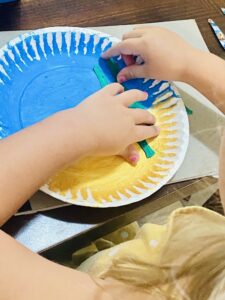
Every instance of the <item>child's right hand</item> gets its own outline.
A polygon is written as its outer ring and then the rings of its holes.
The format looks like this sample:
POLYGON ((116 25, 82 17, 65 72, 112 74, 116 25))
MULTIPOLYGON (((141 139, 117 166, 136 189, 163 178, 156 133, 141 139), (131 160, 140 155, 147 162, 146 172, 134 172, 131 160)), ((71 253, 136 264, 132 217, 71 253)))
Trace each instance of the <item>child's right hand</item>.
POLYGON ((173 80, 184 81, 185 75, 188 69, 191 68, 193 57, 199 50, 195 49, 176 34, 168 30, 156 27, 149 26, 139 27, 128 33, 123 36, 123 41, 112 47, 101 56, 106 59, 121 54, 127 66, 119 72, 117 79, 120 83, 133 78, 152 78, 160 80, 173 80), (143 64, 139 65, 135 63, 134 56, 140 56, 144 62, 143 64))

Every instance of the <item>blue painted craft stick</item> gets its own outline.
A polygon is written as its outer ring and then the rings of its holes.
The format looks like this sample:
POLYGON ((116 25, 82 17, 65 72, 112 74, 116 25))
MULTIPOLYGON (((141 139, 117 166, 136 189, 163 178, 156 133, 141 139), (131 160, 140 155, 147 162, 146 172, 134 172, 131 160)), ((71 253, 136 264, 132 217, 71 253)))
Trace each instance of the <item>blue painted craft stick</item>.
POLYGON ((225 36, 224 34, 219 27, 212 19, 208 19, 208 23, 209 23, 212 29, 218 40, 220 44, 223 48, 225 51, 225 36))

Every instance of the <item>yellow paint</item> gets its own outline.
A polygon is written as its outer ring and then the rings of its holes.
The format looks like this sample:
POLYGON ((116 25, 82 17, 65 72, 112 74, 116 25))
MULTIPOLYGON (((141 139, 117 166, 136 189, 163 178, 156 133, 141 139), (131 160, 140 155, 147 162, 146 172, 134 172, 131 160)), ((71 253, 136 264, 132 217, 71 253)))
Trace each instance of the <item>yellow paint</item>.
POLYGON ((151 159, 147 159, 145 155, 138 145, 137 145, 140 156, 140 161, 135 167, 126 162, 122 158, 115 156, 102 158, 96 157, 89 157, 77 163, 71 165, 62 170, 49 180, 49 189, 64 196, 69 190, 75 200, 79 192, 84 200, 88 199, 88 195, 91 191, 92 197, 97 203, 101 203, 102 199, 109 202, 113 201, 121 201, 119 193, 123 195, 127 198, 131 198, 129 191, 138 195, 141 194, 137 188, 145 190, 152 188, 161 180, 165 177, 175 162, 170 160, 176 158, 177 141, 176 137, 177 133, 175 120, 176 114, 172 112, 173 108, 162 109, 160 104, 150 110, 156 117, 157 123, 161 128, 160 134, 157 138, 149 140, 151 147, 155 150, 156 154, 151 159), (144 183, 151 185, 148 189, 144 183))

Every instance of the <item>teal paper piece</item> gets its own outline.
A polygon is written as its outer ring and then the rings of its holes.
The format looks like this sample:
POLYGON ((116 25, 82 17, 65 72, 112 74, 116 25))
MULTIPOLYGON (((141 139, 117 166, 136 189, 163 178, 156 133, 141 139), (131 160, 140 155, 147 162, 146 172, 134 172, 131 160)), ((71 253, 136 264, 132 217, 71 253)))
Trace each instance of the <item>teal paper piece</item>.
POLYGON ((110 70, 112 75, 113 75, 115 81, 117 81, 117 74, 119 73, 120 69, 118 65, 114 60, 110 59, 108 61, 107 59, 107 64, 110 70))
POLYGON ((93 70, 95 73, 97 77, 102 88, 109 84, 110 83, 102 70, 99 65, 95 65, 93 69, 93 70))
POLYGON ((185 105, 185 108, 188 115, 192 115, 193 114, 193 110, 192 110, 188 107, 185 105))
POLYGON ((146 156, 146 158, 150 158, 154 156, 155 155, 155 151, 149 146, 146 140, 139 142, 138 143, 144 152, 146 156))
POLYGON ((140 102, 136 102, 131 105, 128 107, 133 108, 146 109, 140 102))
MULTIPOLYGON (((138 143, 144 152, 146 156, 146 158, 150 158, 154 156, 155 152, 148 144, 145 140, 138 143)), ((120 70, 117 63, 111 59, 110 58, 107 62, 109 69, 110 69, 113 76, 116 81, 117 75, 120 70)), ((131 108, 146 109, 140 102, 136 102, 129 106, 131 108)), ((126 91, 126 87, 124 85, 124 87, 126 91)))
MULTIPOLYGON (((103 71, 99 65, 95 65, 93 69, 98 79, 101 86, 102 88, 110 83, 106 77, 103 71)), ((148 144, 147 141, 143 140, 145 141, 138 142, 141 148, 144 152, 146 156, 146 158, 152 158, 150 157, 154 156, 155 152, 148 144)), ((107 62, 107 64, 116 82, 117 75, 119 71, 119 67, 118 67, 117 63, 110 59, 107 62)), ((146 109, 143 105, 138 102, 136 102, 129 106, 131 108, 146 109)), ((127 90, 125 86, 124 88, 126 90, 127 90)))

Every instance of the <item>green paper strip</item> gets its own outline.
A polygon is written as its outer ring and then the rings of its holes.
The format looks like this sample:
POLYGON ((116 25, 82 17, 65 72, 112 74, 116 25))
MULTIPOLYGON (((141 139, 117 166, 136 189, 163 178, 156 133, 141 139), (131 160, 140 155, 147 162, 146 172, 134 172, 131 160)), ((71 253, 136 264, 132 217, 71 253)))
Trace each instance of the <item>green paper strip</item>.
POLYGON ((128 107, 132 108, 145 109, 146 109, 143 105, 138 102, 136 102, 134 103, 128 107))
MULTIPOLYGON (((115 81, 117 81, 117 74, 118 74, 120 70, 118 64, 114 61, 112 59, 108 59, 110 60, 107 60, 107 64, 110 70, 112 75, 113 75, 115 81)), ((125 90, 126 90, 126 89, 124 86, 125 90)))
MULTIPOLYGON (((138 143, 139 144, 141 148, 144 152, 146 156, 146 158, 150 158, 154 156, 155 152, 148 144, 146 140, 145 140, 138 143)), ((110 58, 107 62, 109 68, 115 80, 117 79, 117 75, 120 70, 118 64, 114 61, 111 59, 110 58)), ((129 106, 131 108, 146 109, 140 102, 136 102, 129 106)), ((127 90, 127 89, 124 85, 124 89, 127 90)))
POLYGON ((102 70, 99 65, 95 65, 93 69, 93 70, 95 73, 98 79, 101 86, 102 87, 104 87, 110 83, 102 70))
POLYGON ((185 106, 187 114, 190 115, 192 115, 193 114, 193 110, 192 110, 186 106, 185 106))
POLYGON ((138 143, 144 152, 146 156, 146 158, 150 158, 154 156, 155 155, 155 151, 149 146, 146 140, 139 142, 138 143))
MULTIPOLYGON (((110 83, 105 75, 103 71, 99 65, 95 65, 93 69, 98 79, 101 86, 102 87, 104 87, 110 83)), ((151 158, 153 155, 154 157, 155 152, 148 144, 146 140, 145 140, 138 143, 144 152, 146 156, 146 158, 151 158)), ((108 66, 113 75, 115 80, 119 71, 119 68, 117 63, 110 59, 110 60, 107 61, 108 66)), ((136 102, 131 105, 128 107, 133 108, 146 109, 143 105, 138 102, 136 102)), ((124 89, 127 90, 127 89, 124 85, 124 89)))

